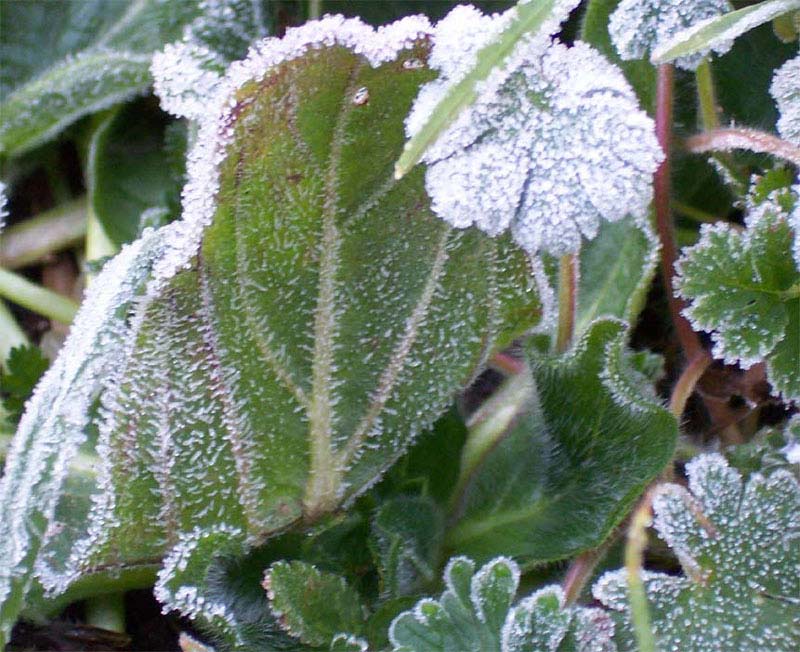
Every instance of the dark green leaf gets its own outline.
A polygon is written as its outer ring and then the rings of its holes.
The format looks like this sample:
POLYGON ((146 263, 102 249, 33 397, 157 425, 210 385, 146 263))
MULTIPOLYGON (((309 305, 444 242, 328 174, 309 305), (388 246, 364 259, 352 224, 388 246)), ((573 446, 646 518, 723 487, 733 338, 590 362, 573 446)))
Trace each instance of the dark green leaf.
POLYGON ((618 524, 645 487, 660 473, 671 457, 677 434, 676 420, 642 389, 642 383, 630 374, 623 355, 625 323, 610 320, 596 322, 566 358, 532 359, 537 397, 522 405, 516 426, 496 446, 477 469, 462 498, 460 520, 447 532, 447 543, 455 549, 485 559, 503 551, 533 563, 564 558, 599 545, 618 524))
POLYGON ((12 348, 6 361, 4 369, 0 368, 0 396, 2 396, 2 405, 8 413, 8 419, 11 424, 16 425, 21 416, 26 402, 30 397, 40 378, 49 367, 49 363, 38 347, 29 345, 12 348))
POLYGON ((358 595, 341 577, 334 574, 320 571, 312 565, 299 561, 273 563, 265 575, 264 584, 270 603, 270 608, 277 621, 286 632, 306 644, 318 647, 329 645, 338 633, 359 633, 363 628, 365 614, 358 595))

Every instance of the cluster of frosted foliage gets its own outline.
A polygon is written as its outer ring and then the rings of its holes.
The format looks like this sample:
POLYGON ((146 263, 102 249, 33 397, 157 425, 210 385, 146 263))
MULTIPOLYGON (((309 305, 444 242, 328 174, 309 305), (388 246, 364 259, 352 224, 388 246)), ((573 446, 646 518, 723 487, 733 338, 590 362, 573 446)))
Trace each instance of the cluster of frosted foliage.
POLYGON ((780 115, 777 125, 778 130, 783 138, 795 144, 800 145, 800 55, 787 62, 776 71, 771 84, 770 91, 776 103, 780 115))
POLYGON ((616 647, 613 640, 614 624, 601 610, 567 606, 561 588, 556 586, 545 587, 511 607, 520 581, 520 570, 513 560, 502 557, 495 558, 476 572, 474 563, 464 556, 450 559, 444 573, 446 589, 438 600, 422 599, 412 610, 401 613, 390 625, 389 638, 395 652, 443 652, 454 650, 465 652, 555 652, 564 646, 577 652, 616 652, 616 647))
MULTIPOLYGON (((47 538, 59 529, 51 526, 56 504, 71 463, 85 439, 94 403, 105 387, 109 377, 114 377, 124 368, 125 360, 120 353, 120 343, 127 340, 131 332, 126 317, 132 305, 142 291, 153 262, 160 254, 163 241, 161 232, 147 231, 139 240, 123 248, 119 255, 107 264, 90 288, 59 356, 40 382, 27 405, 7 457, 4 476, 0 482, 0 602, 21 600, 31 582, 32 561, 47 538), (30 527, 33 522, 45 523, 43 529, 30 527)), ((44 584, 56 583, 44 568, 39 568, 44 584)), ((6 621, 6 614, 1 614, 0 627, 7 632, 13 621, 6 621)))
MULTIPOLYGON (((541 30, 520 40, 502 68, 497 68, 477 87, 478 99, 458 116, 422 157, 427 164, 426 185, 435 212, 453 226, 463 228, 474 225, 494 237, 509 228, 515 241, 528 252, 545 251, 555 254, 578 251, 582 237, 595 237, 601 219, 612 221, 646 212, 652 196, 652 176, 662 159, 651 119, 639 109, 634 93, 621 72, 587 44, 577 43, 571 48, 551 41, 549 36, 574 3, 565 2, 541 30)), ((440 71, 440 77, 422 88, 405 125, 408 135, 413 137, 429 118, 436 105, 471 69, 481 46, 496 37, 509 22, 508 14, 488 17, 469 7, 458 7, 436 26, 430 65, 440 71)))
POLYGON ((216 197, 219 187, 219 166, 224 159, 226 148, 233 135, 233 111, 236 105, 234 95, 241 86, 249 82, 261 80, 276 65, 299 58, 308 51, 339 44, 363 56, 374 67, 391 60, 421 38, 431 34, 431 26, 425 16, 409 16, 377 30, 357 19, 347 19, 340 15, 334 15, 287 30, 283 38, 270 37, 255 43, 244 59, 229 66, 224 76, 204 90, 202 105, 188 96, 185 102, 170 89, 182 89, 181 73, 184 66, 189 79, 200 77, 208 81, 193 63, 187 64, 182 57, 185 51, 179 46, 167 49, 154 65, 157 92, 168 109, 173 108, 178 114, 197 118, 199 125, 198 136, 188 156, 187 169, 188 180, 183 192, 183 218, 167 245, 170 251, 156 267, 154 289, 181 269, 186 268, 196 251, 203 231, 210 223, 216 207, 216 197))
MULTIPOLYGON (((794 476, 785 469, 775 471, 768 477, 755 473, 747 481, 717 453, 697 457, 688 464, 689 490, 674 484, 664 485, 654 501, 655 527, 660 537, 668 543, 682 565, 685 575, 679 576, 650 572, 642 572, 649 605, 653 631, 662 651, 705 652, 709 650, 736 650, 742 652, 783 652, 800 649, 800 518, 800 486, 794 476)), ((622 628, 617 638, 628 641, 625 650, 636 650, 630 618, 626 570, 605 574, 593 588, 594 597, 618 614, 622 628)))
POLYGON ((168 45, 154 55, 151 68, 154 80, 154 88, 164 110, 180 117, 199 120, 208 109, 208 102, 215 94, 229 63, 243 56, 251 43, 266 36, 266 8, 261 0, 204 0, 200 4, 200 16, 186 26, 181 40, 168 45))
MULTIPOLYGON (((728 0, 622 0, 609 18, 609 33, 617 51, 623 60, 643 59, 660 44, 672 38, 684 30, 702 21, 711 19, 733 10, 728 0)), ((675 64, 687 70, 695 70, 709 50, 677 59, 675 64)), ((729 42, 714 49, 722 54, 733 45, 729 42)))

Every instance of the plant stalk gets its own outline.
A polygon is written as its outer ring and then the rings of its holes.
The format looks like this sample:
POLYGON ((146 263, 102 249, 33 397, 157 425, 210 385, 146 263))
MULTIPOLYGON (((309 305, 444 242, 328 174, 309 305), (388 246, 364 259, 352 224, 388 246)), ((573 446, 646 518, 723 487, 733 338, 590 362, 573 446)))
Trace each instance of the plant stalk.
POLYGON ((645 495, 633 514, 629 526, 624 556, 631 613, 631 618, 639 652, 656 652, 656 642, 653 634, 649 609, 646 593, 641 575, 645 550, 647 546, 647 535, 646 531, 651 521, 652 489, 645 495))
POLYGON ((4 231, 0 240, 0 267, 8 269, 16 269, 36 263, 49 254, 64 250, 80 242, 86 235, 87 226, 86 211, 86 199, 82 198, 58 206, 10 227, 4 231))
POLYGON ((0 296, 51 319, 66 324, 70 324, 78 310, 78 305, 73 301, 61 295, 33 283, 19 275, 0 268, 0 296))
POLYGON ((711 65, 708 58, 704 58, 695 73, 699 104, 703 129, 709 131, 718 129, 720 126, 719 114, 717 108, 717 100, 713 80, 711 65))
POLYGON ((685 141, 686 149, 693 153, 726 152, 738 149, 743 149, 762 154, 768 154, 800 166, 800 147, 771 134, 752 129, 738 128, 722 128, 692 136, 685 141))
POLYGON ((309 20, 316 20, 320 18, 322 14, 322 0, 309 0, 308 6, 308 10, 309 20))
POLYGON ((9 354, 12 348, 26 345, 30 342, 22 329, 21 329, 13 315, 4 302, 0 301, 0 366, 4 367, 9 354))
POLYGON ((125 616, 124 593, 120 592, 118 593, 109 593, 88 598, 85 602, 85 611, 87 624, 107 631, 125 633, 125 616))
POLYGON ((688 321, 681 313, 686 304, 675 295, 673 288, 674 267, 677 256, 677 250, 670 208, 671 174, 670 154, 672 137, 674 69, 670 63, 658 67, 656 119, 656 129, 658 141, 665 155, 664 160, 655 173, 654 182, 655 208, 657 229, 661 246, 661 269, 671 317, 679 341, 687 359, 692 360, 703 351, 700 340, 688 321))
POLYGON ((574 333, 576 308, 577 290, 578 262, 576 254, 568 254, 561 257, 559 263, 559 313, 556 343, 556 352, 565 353, 571 345, 574 333))
POLYGON ((565 604, 574 604, 579 598, 584 588, 592 577, 597 565, 605 555, 612 542, 617 539, 617 535, 612 533, 605 542, 596 548, 583 552, 570 563, 562 583, 565 604))
POLYGON ((703 351, 693 359, 684 370, 673 388, 669 404, 669 410, 679 421, 682 416, 689 398, 693 393, 697 383, 713 360, 707 352, 703 351))

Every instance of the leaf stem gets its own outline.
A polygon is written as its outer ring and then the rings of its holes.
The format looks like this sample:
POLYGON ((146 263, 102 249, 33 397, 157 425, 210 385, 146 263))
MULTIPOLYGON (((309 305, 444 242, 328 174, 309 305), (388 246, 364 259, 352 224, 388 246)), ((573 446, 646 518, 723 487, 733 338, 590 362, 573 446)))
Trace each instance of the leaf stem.
POLYGON ((87 234, 86 198, 67 202, 8 228, 0 239, 0 267, 15 269, 36 263, 49 254, 63 250, 81 241, 87 234))
POLYGON ((85 606, 86 620, 89 625, 112 632, 125 633, 125 616, 124 593, 119 592, 100 595, 89 598, 85 601, 85 606))
POLYGON ((597 547, 583 552, 570 563, 562 583, 565 604, 573 604, 578 600, 584 588, 593 575, 597 565, 604 556, 613 541, 617 540, 617 535, 611 534, 604 543, 597 547))
POLYGON ((70 299, 33 283, 19 275, 0 268, 0 296, 51 319, 66 324, 70 324, 78 310, 78 305, 70 299))
POLYGON ((718 115, 716 94, 714 86, 711 65, 708 58, 706 56, 696 70, 695 75, 698 97, 703 129, 707 131, 719 129, 720 125, 719 115, 718 115))
POLYGON ((677 256, 677 250, 670 208, 671 177, 670 148, 671 150, 674 73, 673 65, 665 64, 658 67, 656 118, 656 129, 658 141, 664 152, 665 158, 655 174, 654 182, 655 209, 658 235, 661 245, 661 269, 672 321, 685 356, 689 359, 694 359, 703 350, 699 338, 686 318, 681 314, 686 304, 674 294, 673 285, 674 267, 677 256))
POLYGON ((656 652, 656 642, 652 630, 650 614, 646 593, 641 576, 641 570, 643 565, 644 551, 647 546, 647 537, 646 530, 651 521, 652 493, 652 488, 645 495, 633 514, 629 526, 624 555, 632 623, 638 646, 639 652, 656 652))
POLYGON ((561 257, 559 263, 559 315, 556 342, 556 349, 558 353, 563 353, 569 349, 574 334, 577 290, 578 262, 576 254, 568 254, 561 257))
POLYGON ((800 147, 779 138, 772 134, 748 128, 722 128, 692 136, 685 141, 686 149, 693 153, 726 152, 738 149, 745 149, 753 152, 772 155, 800 166, 800 147))
POLYGON ((707 352, 703 351, 693 358, 689 364, 684 370, 673 388, 669 404, 669 411, 678 419, 680 419, 685 409, 687 401, 693 392, 699 380, 712 361, 711 357, 707 352))
POLYGON ((308 7, 308 14, 309 20, 316 20, 320 18, 322 14, 322 0, 309 0, 308 7))

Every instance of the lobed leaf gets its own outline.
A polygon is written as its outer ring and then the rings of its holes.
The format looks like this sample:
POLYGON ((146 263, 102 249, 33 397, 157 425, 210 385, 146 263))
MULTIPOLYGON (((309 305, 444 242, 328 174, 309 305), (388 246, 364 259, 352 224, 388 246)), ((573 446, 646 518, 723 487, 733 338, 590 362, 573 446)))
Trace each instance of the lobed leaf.
POLYGON ((779 132, 783 138, 794 143, 800 144, 800 85, 797 80, 800 76, 800 55, 785 63, 781 68, 776 71, 770 88, 770 92, 776 103, 780 115, 777 126, 779 132))
POLYGON ((50 475, 51 441, 59 440, 61 456, 71 456, 93 428, 100 430, 96 448, 101 462, 90 512, 60 535, 53 527, 40 554, 41 536, 0 538, 0 557, 13 577, 17 606, 2 615, 7 627, 13 622, 36 556, 39 579, 54 594, 85 574, 154 563, 164 557, 156 592, 165 604, 226 631, 236 630, 236 614, 223 599, 211 598, 210 567, 218 556, 250 547, 288 528, 304 528, 361 494, 399 457, 415 436, 446 410, 455 392, 469 382, 492 352, 537 325, 543 310, 538 291, 539 263, 505 239, 490 239, 476 230, 454 230, 431 213, 420 170, 397 182, 391 168, 403 142, 402 121, 420 85, 434 75, 427 67, 427 22, 417 17, 376 31, 358 22, 334 17, 287 32, 285 39, 267 39, 230 70, 202 121, 190 160, 182 220, 144 238, 154 249, 135 263, 144 276, 118 277, 129 273, 114 261, 95 283, 100 288, 149 281, 141 298, 110 296, 106 304, 85 307, 87 318, 97 309, 113 314, 115 331, 75 328, 65 349, 73 365, 84 365, 82 353, 97 348, 107 357, 89 358, 79 389, 51 371, 37 392, 42 398, 32 402, 14 447, 20 450, 4 482, 3 495, 18 494, 13 526, 24 530, 35 514, 39 530, 48 529, 64 473, 50 475), (22 491, 41 481, 47 490, 22 491))
POLYGON ((789 12, 800 8, 800 0, 766 0, 757 4, 750 6, 699 22, 665 41, 661 41, 653 51, 651 59, 655 64, 663 64, 681 57, 687 57, 702 51, 712 50, 726 52, 734 40, 746 32, 789 12))
POLYGON ((511 608, 519 583, 519 569, 512 560, 500 557, 489 562, 476 572, 472 561, 464 557, 455 557, 449 562, 444 573, 446 589, 438 600, 425 599, 417 603, 414 609, 400 614, 390 626, 390 638, 394 652, 443 652, 454 650, 465 652, 552 652, 572 650, 576 652, 615 652, 612 638, 613 622, 599 610, 565 605, 562 590, 557 587, 545 587, 511 608))
POLYGON ((620 522, 638 496, 669 462, 677 435, 677 422, 643 387, 638 375, 630 370, 623 354, 626 325, 613 319, 596 321, 566 358, 542 359, 540 355, 531 355, 535 394, 520 406, 517 421, 477 467, 462 495, 460 516, 447 534, 447 545, 456 550, 485 560, 503 550, 529 563, 562 559, 599 545, 620 522), (565 396, 570 398, 569 414, 564 413, 565 396))
MULTIPOLYGON (((638 109, 636 96, 621 72, 593 49, 580 41, 571 48, 550 41, 548 31, 541 31, 521 39, 501 70, 495 71, 481 87, 480 94, 427 150, 422 160, 429 164, 425 178, 434 211, 449 223, 460 228, 474 225, 493 236, 510 229, 516 243, 529 252, 546 251, 556 254, 578 251, 582 237, 593 239, 603 218, 609 221, 645 214, 652 195, 652 175, 662 158, 649 117, 638 109)), ((439 102, 462 76, 464 66, 474 59, 475 44, 502 30, 508 15, 488 17, 469 7, 456 8, 436 26, 431 62, 442 75, 422 88, 405 125, 410 136, 419 132, 439 102)))
MULTIPOLYGON (((739 472, 731 468, 719 454, 696 457, 687 465, 689 491, 678 485, 665 485, 654 501, 655 529, 674 551, 684 569, 683 577, 648 571, 642 573, 650 609, 653 630, 660 648, 696 652, 712 649, 771 652, 796 649, 800 643, 800 525, 796 517, 800 506, 800 484, 787 470, 774 471, 768 478, 755 472, 745 484, 739 472)), ((592 589, 596 598, 617 613, 618 639, 622 650, 635 650, 627 596, 626 570, 605 574, 592 589)))
POLYGON ((724 223, 702 226, 699 244, 685 250, 676 267, 677 273, 676 292, 691 302, 684 312, 696 329, 710 331, 714 342, 714 355, 731 363, 737 363, 747 368, 762 360, 766 361, 768 378, 774 389, 788 400, 800 397, 800 300, 800 268, 792 254, 797 236, 787 214, 772 200, 751 208, 747 220, 747 228, 743 233, 724 223))

